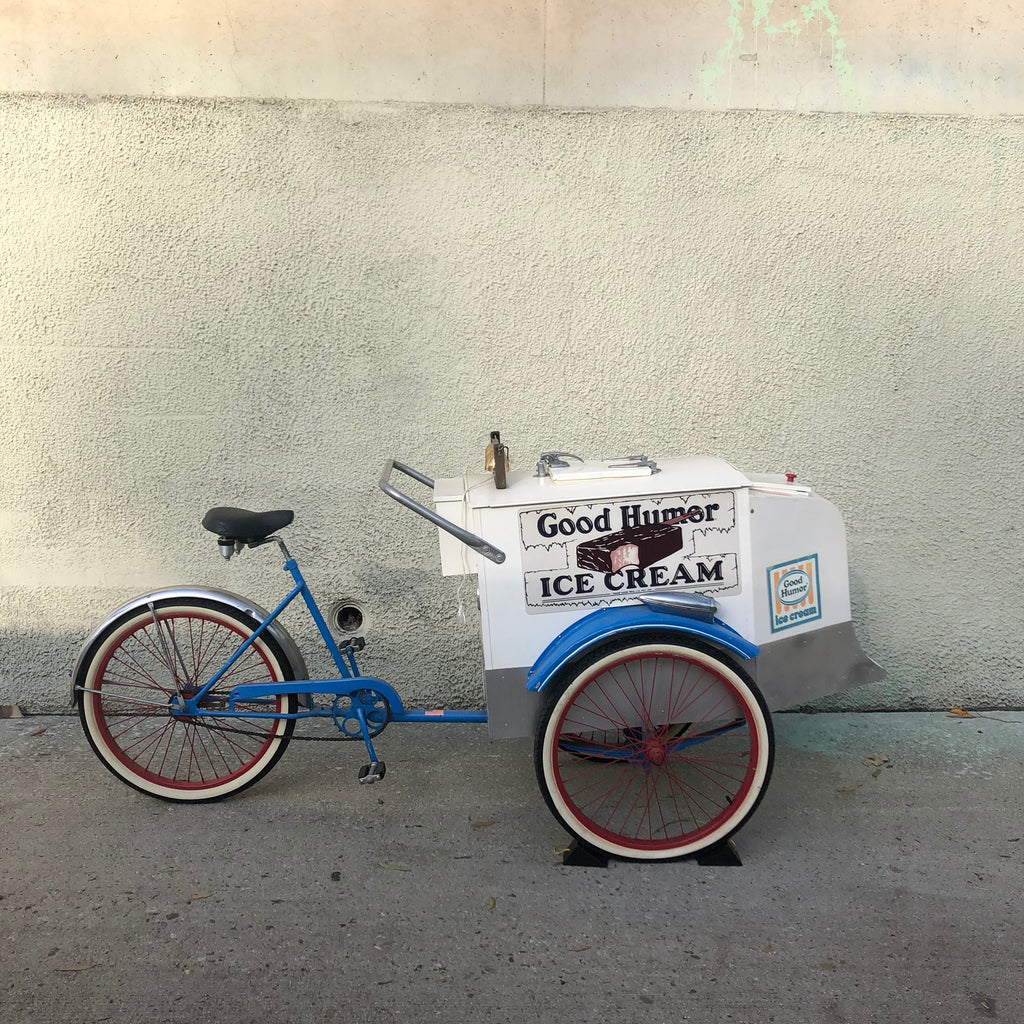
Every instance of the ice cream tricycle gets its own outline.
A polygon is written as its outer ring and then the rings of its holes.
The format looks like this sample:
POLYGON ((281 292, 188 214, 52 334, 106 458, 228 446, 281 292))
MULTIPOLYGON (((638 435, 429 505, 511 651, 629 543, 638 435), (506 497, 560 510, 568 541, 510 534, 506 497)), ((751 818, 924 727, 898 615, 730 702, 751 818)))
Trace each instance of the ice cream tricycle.
POLYGON ((770 712, 883 677, 883 671, 862 652, 852 627, 844 527, 837 509, 791 475, 744 474, 717 458, 634 456, 592 462, 564 452, 543 452, 528 469, 510 470, 500 435, 494 432, 482 474, 435 480, 393 459, 387 462, 379 485, 386 494, 438 527, 443 574, 478 574, 487 710, 409 710, 391 684, 361 672, 356 661, 364 641, 336 639, 278 532, 292 522, 293 512, 215 508, 202 519, 225 556, 273 543, 294 586, 271 612, 226 590, 173 587, 141 596, 114 612, 86 641, 72 675, 72 695, 91 746, 108 769, 135 789, 169 801, 210 801, 239 792, 262 778, 277 762, 302 718, 331 718, 341 738, 364 742, 368 760, 357 772, 361 784, 380 782, 387 770, 373 743, 389 724, 485 722, 493 738, 533 736, 536 774, 546 804, 583 854, 654 861, 690 856, 718 848, 753 814, 768 785, 775 751, 770 712), (336 678, 311 680, 302 655, 279 616, 298 597, 306 604, 339 673, 336 678), (396 473, 433 491, 430 509, 395 485, 396 473))

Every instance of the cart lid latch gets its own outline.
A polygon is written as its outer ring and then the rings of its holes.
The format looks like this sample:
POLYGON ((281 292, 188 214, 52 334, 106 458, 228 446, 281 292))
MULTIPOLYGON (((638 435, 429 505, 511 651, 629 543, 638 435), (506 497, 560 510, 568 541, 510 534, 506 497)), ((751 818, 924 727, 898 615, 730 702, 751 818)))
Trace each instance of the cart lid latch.
POLYGON ((541 453, 534 476, 549 481, 576 483, 591 480, 622 479, 632 477, 648 477, 660 472, 657 463, 644 454, 640 454, 600 461, 586 461, 572 453, 555 451, 541 453), (567 459, 575 459, 578 464, 570 465, 567 459))
POLYGON ((583 460, 580 456, 567 452, 552 451, 541 453, 537 466, 537 471, 534 475, 538 477, 550 476, 550 469, 555 468, 568 468, 569 464, 565 459, 574 459, 582 464, 583 460))
POLYGON ((651 475, 660 472, 656 462, 644 454, 640 454, 612 460, 608 461, 607 465, 612 468, 626 467, 649 468, 651 475))

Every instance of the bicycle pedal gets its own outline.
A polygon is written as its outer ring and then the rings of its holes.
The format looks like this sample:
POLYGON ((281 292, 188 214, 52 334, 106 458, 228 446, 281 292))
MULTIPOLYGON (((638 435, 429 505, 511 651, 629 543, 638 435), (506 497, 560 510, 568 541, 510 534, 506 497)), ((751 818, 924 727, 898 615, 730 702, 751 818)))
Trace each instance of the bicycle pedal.
POLYGON ((386 764, 382 761, 375 761, 360 768, 358 774, 358 782, 361 784, 371 784, 383 779, 386 773, 386 764))

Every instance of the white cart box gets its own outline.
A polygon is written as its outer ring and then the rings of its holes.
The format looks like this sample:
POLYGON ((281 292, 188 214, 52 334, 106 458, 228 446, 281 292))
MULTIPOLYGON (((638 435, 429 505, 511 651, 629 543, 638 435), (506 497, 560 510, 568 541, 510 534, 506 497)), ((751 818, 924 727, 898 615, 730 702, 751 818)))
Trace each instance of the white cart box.
POLYGON ((478 573, 489 722, 494 737, 531 734, 538 709, 538 696, 525 691, 526 674, 546 646, 572 623, 600 607, 639 602, 641 596, 690 592, 710 596, 718 605, 718 618, 761 648, 757 657, 744 665, 761 688, 771 709, 780 709, 884 677, 884 672, 861 651, 851 623, 845 532, 840 514, 831 503, 786 475, 746 474, 713 457, 658 458, 656 462, 634 458, 541 465, 542 472, 510 471, 505 489, 498 489, 490 473, 434 481, 434 502, 439 515, 501 549, 508 556, 500 565, 481 557, 450 535, 439 530, 443 574, 478 573))

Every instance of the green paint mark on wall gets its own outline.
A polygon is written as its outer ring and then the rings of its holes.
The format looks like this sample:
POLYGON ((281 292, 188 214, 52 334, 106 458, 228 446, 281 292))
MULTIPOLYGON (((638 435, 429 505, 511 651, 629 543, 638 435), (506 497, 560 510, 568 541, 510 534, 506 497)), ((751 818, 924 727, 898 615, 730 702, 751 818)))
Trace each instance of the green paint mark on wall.
POLYGON ((700 74, 701 82, 704 88, 706 99, 713 99, 717 92, 720 79, 724 76, 728 64, 740 54, 743 37, 741 17, 744 9, 741 0, 728 0, 730 11, 728 19, 729 37, 723 47, 716 52, 714 61, 705 65, 700 74))
MULTIPOLYGON (((777 0, 750 0, 750 27, 756 37, 762 32, 768 42, 788 37, 794 39, 809 36, 816 24, 819 29, 819 35, 828 37, 830 48, 830 66, 844 95, 855 97, 851 66, 846 56, 846 44, 839 32, 839 19, 831 7, 831 0, 810 0, 799 5, 796 16, 775 24, 770 17, 777 0)), ((744 17, 747 13, 747 0, 727 0, 729 9, 727 21, 728 35, 722 46, 699 73, 707 102, 717 101, 722 79, 731 71, 732 62, 741 57, 744 39, 744 17)))

